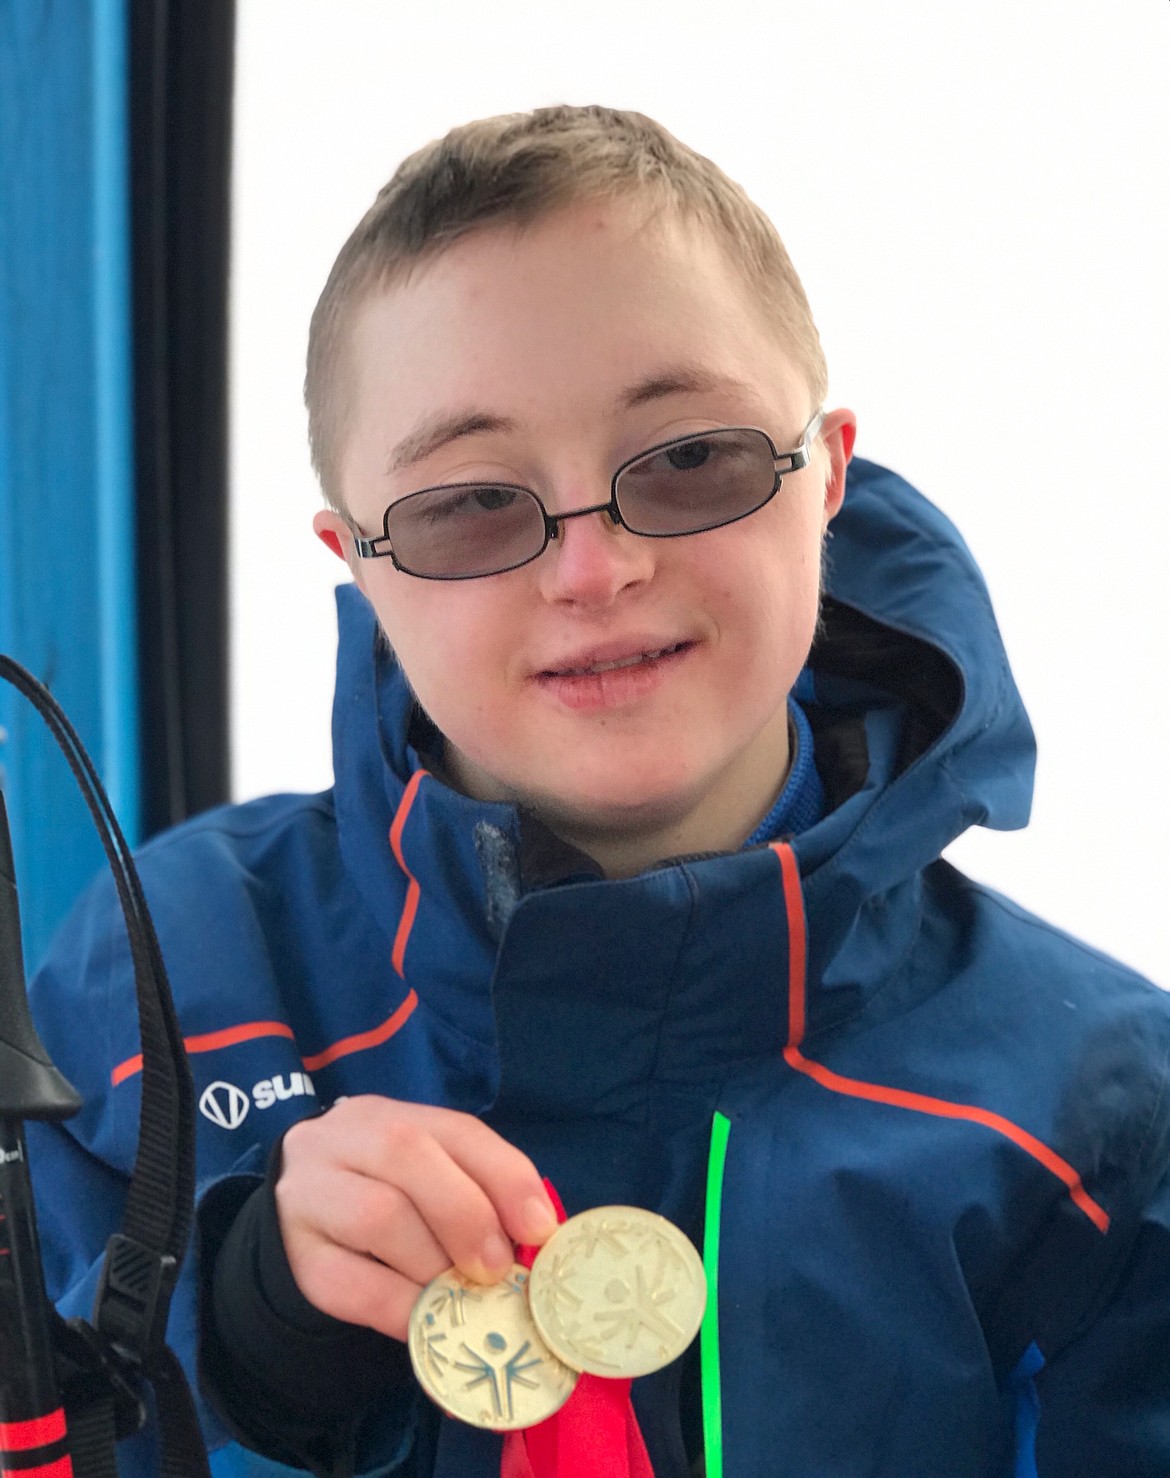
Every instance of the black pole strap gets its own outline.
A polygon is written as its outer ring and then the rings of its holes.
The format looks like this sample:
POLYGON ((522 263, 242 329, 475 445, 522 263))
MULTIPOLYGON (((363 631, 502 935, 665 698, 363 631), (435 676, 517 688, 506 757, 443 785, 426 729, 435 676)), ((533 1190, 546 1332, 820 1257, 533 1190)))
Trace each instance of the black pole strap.
MULTIPOLYGON (((164 1342, 171 1296, 192 1226, 194 1191, 194 1090, 158 940, 131 852, 90 757, 58 702, 30 672, 0 653, 0 674, 35 706, 62 751, 89 808, 109 863, 126 926, 135 978, 143 1060, 141 1122, 122 1228, 108 1243, 92 1320, 55 1324, 67 1411, 82 1432, 86 1453, 107 1445, 113 1462, 111 1432, 120 1437, 145 1419, 137 1388, 143 1378, 155 1386, 167 1478, 208 1478, 209 1470, 191 1395, 179 1364, 164 1342)), ((90 1467, 74 1466, 79 1478, 106 1478, 117 1470, 95 1456, 90 1467)))
MULTIPOLYGON (((194 1177, 194 1096, 184 1048, 157 939, 132 856, 92 762, 74 728, 52 695, 22 666, 0 654, 0 675, 24 694, 41 715, 69 764, 98 830, 113 876, 126 925, 135 976, 143 1054, 141 1127, 137 1154, 129 1189, 122 1235, 152 1255, 181 1258, 191 1226, 194 1177)), ((124 1253, 112 1283, 112 1298, 139 1304, 144 1315, 157 1301, 157 1287, 165 1278, 165 1269, 156 1269, 155 1279, 124 1275, 129 1257, 124 1253)))

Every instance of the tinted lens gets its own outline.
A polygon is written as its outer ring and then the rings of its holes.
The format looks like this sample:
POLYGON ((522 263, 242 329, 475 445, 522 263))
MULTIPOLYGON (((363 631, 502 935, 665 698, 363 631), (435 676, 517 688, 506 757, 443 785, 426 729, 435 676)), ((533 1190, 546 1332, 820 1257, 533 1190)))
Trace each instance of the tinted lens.
POLYGON ((499 572, 526 562, 542 550, 545 540, 543 513, 534 495, 525 489, 504 485, 465 484, 429 489, 407 496, 388 508, 384 525, 398 563, 410 573, 439 578, 466 578, 499 572))
POLYGON ((634 532, 650 535, 668 535, 698 532, 736 520, 764 505, 773 494, 777 482, 771 443, 760 430, 730 429, 708 432, 667 444, 623 469, 617 480, 616 495, 623 522, 634 532))

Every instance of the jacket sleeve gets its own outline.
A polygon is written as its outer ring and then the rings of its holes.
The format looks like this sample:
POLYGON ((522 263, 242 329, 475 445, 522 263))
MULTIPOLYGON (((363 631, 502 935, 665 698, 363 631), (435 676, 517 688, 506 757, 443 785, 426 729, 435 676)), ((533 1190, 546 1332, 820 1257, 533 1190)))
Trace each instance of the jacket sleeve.
POLYGON ((1040 1404, 1036 1435, 1036 1472, 1039 1478, 1099 1478, 1106 1474, 1137 1478, 1165 1478, 1170 1472, 1170 1175, 1166 1176, 1148 1205, 1130 1254, 1107 1304, 1087 1329, 1065 1347, 1037 1375, 1035 1385, 1040 1404))
MULTIPOLYGON (((246 1177, 231 1177, 205 1195, 199 1215, 201 1310, 200 1368, 203 1391, 226 1425, 249 1447, 274 1460, 328 1478, 370 1466, 365 1449, 377 1448, 387 1405, 408 1413, 418 1399, 405 1346, 371 1330, 336 1320, 310 1305, 297 1287, 284 1250, 273 1192, 281 1160, 277 1145, 262 1183, 246 1177)), ((412 1432, 409 1421, 395 1443, 404 1456, 412 1432)), ((383 1471, 393 1471, 393 1460, 383 1451, 383 1471)))
MULTIPOLYGON (((107 1240, 120 1226, 138 1139, 141 1074, 114 1076, 114 1067, 132 1061, 140 1050, 133 971, 121 913, 110 881, 103 878, 78 902, 29 987, 34 1018, 48 1053, 84 1099, 80 1114, 62 1126, 29 1124, 29 1151, 47 1292, 66 1317, 90 1317, 107 1240)), ((254 1188, 262 1182, 269 1144, 240 1135, 215 1137, 214 1126, 198 1119, 196 1140, 197 1234, 186 1252, 172 1301, 166 1339, 183 1364, 193 1391, 209 1452, 225 1448, 240 1438, 240 1426, 207 1401, 198 1381, 199 1351, 207 1332, 202 1326, 201 1288, 207 1281, 201 1265, 214 1252, 203 1233, 213 1223, 222 1229, 224 1207, 232 1202, 223 1186, 254 1188), (219 1220, 208 1219, 205 1202, 219 1220)), ((191 889, 200 882, 188 865, 182 891, 168 871, 142 859, 139 864, 183 1029, 185 1006, 211 988, 240 993, 250 978, 270 977, 273 963, 259 951, 224 951, 223 968, 217 969, 214 935, 200 928, 197 948, 191 938, 201 908, 191 889)), ((367 1472, 401 1474, 417 1409, 416 1388, 407 1371, 408 1389, 383 1389, 367 1472)), ((123 1473, 139 1478, 156 1473, 151 1434, 118 1446, 123 1473)), ((229 1471, 250 1472, 245 1459, 229 1471)))

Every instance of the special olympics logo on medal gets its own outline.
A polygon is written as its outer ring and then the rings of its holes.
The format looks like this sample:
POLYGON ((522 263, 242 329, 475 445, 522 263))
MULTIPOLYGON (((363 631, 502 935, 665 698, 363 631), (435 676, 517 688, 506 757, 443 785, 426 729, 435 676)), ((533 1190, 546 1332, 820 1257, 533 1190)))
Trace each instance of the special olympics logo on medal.
POLYGON ((221 1080, 217 1080, 208 1085, 199 1099, 199 1109, 212 1123, 225 1130, 236 1130, 243 1122, 251 1106, 249 1098, 239 1087, 221 1080))

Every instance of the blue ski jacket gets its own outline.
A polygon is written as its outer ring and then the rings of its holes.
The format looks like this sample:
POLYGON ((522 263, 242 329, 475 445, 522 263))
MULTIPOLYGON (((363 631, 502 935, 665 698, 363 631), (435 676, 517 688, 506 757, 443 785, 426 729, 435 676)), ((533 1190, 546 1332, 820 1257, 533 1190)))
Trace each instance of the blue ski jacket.
MULTIPOLYGON (((626 880, 607 880, 511 806, 467 799, 427 770, 427 729, 366 602, 352 586, 339 592, 341 637, 334 717, 335 787, 321 795, 281 795, 205 814, 145 846, 139 861, 185 1033, 199 1104, 198 1181, 205 1226, 176 1292, 168 1337, 194 1374, 199 1331, 197 1263, 215 1252, 206 1208, 223 1189, 258 1182, 271 1144, 296 1120, 347 1094, 380 1093, 477 1113, 529 1153, 572 1211, 630 1202, 663 1212, 703 1248, 712 1293, 700 1353, 635 1383, 634 1400, 659 1478, 705 1470, 706 1478, 1160 1478, 1170 1476, 1170 997, 940 860, 942 849, 970 824, 1018 828, 1028 819, 1034 748, 981 578, 965 546, 942 514, 892 472, 856 460, 831 544, 824 620, 803 691, 828 808, 808 831, 731 853, 683 857, 626 880), (686 1450, 687 1409, 702 1432, 703 1462, 686 1450)), ((117 1227, 138 1131, 140 1068, 132 971, 112 888, 102 880, 77 905, 31 989, 46 1046, 86 1100, 73 1122, 29 1134, 48 1284, 65 1313, 88 1312, 104 1242, 117 1227)), ((411 1382, 376 1401, 362 1438, 362 1470, 406 1478, 498 1478, 501 1438, 440 1417, 411 1382)), ((214 1411, 203 1409, 208 1441, 252 1473, 274 1470, 241 1456, 214 1411)), ((138 1438, 127 1471, 150 1472, 149 1449, 138 1438)))

